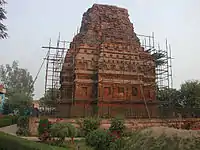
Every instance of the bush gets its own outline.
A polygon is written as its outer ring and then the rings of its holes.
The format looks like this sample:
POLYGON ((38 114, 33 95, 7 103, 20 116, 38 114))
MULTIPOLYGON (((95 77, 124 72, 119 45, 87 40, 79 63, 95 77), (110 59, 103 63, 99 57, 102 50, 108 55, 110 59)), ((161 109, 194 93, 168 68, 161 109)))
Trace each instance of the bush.
POLYGON ((18 119, 17 123, 17 127, 24 128, 28 128, 29 122, 29 117, 25 116, 20 116, 18 119))
POLYGON ((38 130, 38 134, 41 135, 46 132, 49 132, 50 126, 50 121, 49 123, 48 119, 41 119, 39 122, 38 130))
POLYGON ((56 123, 52 125, 50 129, 50 133, 53 138, 58 138, 57 142, 58 144, 62 144, 64 141, 66 137, 70 137, 72 142, 74 143, 74 138, 76 135, 76 128, 72 125, 68 123, 64 123, 60 122, 62 123, 56 123))
POLYGON ((100 120, 97 118, 87 118, 83 120, 82 130, 83 130, 85 136, 87 136, 87 134, 91 132, 92 131, 93 131, 99 128, 100 124, 100 120))
POLYGON ((41 141, 45 141, 49 139, 50 137, 50 132, 49 134, 51 125, 50 122, 49 123, 48 119, 42 119, 39 121, 38 130, 39 138, 41 141))
POLYGON ((8 118, 3 119, 5 118, 1 119, 0 120, 0 127, 3 127, 12 125, 12 120, 8 118))
POLYGON ((86 137, 86 143, 87 145, 92 147, 96 150, 109 150, 110 144, 114 139, 113 138, 109 133, 108 131, 100 129, 96 129, 98 130, 95 130, 89 133, 88 134, 86 137))
POLYGON ((19 138, 20 137, 13 136, 0 132, 0 149, 3 150, 65 150, 67 149, 52 146, 40 143, 38 143, 34 142, 19 138))
POLYGON ((10 126, 11 125, 16 124, 18 116, 12 116, 6 115, 8 116, 2 116, 4 117, 0 118, 0 127, 10 126))
POLYGON ((18 119, 17 124, 18 130, 16 132, 17 135, 22 136, 26 136, 30 135, 29 128, 29 117, 25 116, 20 116, 18 119))
POLYGON ((57 138, 59 139, 57 140, 59 143, 63 143, 66 136, 67 138, 68 134, 68 128, 66 123, 56 123, 52 125, 50 129, 50 133, 52 137, 57 138))
POLYGON ((16 132, 17 135, 20 136, 29 136, 30 134, 29 130, 25 128, 18 128, 16 132))
POLYGON ((125 146, 126 142, 126 140, 122 138, 119 138, 115 140, 115 141, 110 143, 109 150, 120 150, 125 146))
POLYGON ((121 136, 124 132, 125 129, 124 120, 117 118, 115 118, 111 120, 111 125, 109 129, 111 132, 116 132, 117 135, 121 136))
POLYGON ((2 118, 7 119, 11 119, 12 120, 12 124, 17 124, 17 123, 19 116, 15 115, 11 116, 13 115, 7 115, 2 118))

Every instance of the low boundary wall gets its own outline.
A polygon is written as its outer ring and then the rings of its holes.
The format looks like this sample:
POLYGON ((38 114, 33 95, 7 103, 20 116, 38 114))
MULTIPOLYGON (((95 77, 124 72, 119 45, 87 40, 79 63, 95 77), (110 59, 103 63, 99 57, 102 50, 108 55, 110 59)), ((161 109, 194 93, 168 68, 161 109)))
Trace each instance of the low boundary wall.
MULTIPOLYGON (((149 127, 158 126, 166 126, 175 125, 179 127, 180 126, 185 122, 200 122, 200 118, 188 118, 186 119, 126 119, 125 121, 125 125, 127 129, 127 130, 132 131, 138 129, 149 127)), ((29 120, 29 129, 32 136, 35 135, 33 136, 37 135, 37 130, 40 118, 32 117, 30 117, 29 120)), ((52 122, 61 122, 72 123, 75 127, 79 128, 79 126, 76 121, 76 119, 71 119, 53 118, 49 118, 49 121, 52 122)), ((107 129, 110 127, 110 120, 108 119, 102 119, 101 122, 100 128, 107 129)))

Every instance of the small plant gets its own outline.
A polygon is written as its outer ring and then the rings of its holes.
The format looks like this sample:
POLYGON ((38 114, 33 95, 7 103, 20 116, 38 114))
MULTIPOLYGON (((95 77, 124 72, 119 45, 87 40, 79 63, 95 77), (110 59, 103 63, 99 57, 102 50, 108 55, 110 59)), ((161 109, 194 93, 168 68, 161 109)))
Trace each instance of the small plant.
POLYGON ((18 128, 18 130, 16 132, 17 135, 20 136, 29 136, 30 134, 29 130, 25 128, 18 128))
POLYGON ((39 135, 39 139, 42 141, 46 141, 46 140, 50 139, 50 137, 49 130, 51 125, 49 121, 47 120, 49 119, 41 119, 39 122, 38 131, 39 135))
POLYGON ((53 138, 57 138, 57 140, 55 139, 53 140, 57 142, 56 143, 60 145, 61 143, 62 145, 66 137, 70 137, 71 138, 71 142, 74 143, 74 138, 76 134, 76 128, 72 125, 68 123, 64 123, 60 122, 62 123, 56 123, 51 126, 50 131, 51 135, 53 138))
POLYGON ((92 131, 89 133, 88 134, 86 137, 86 143, 87 145, 92 147, 96 150, 109 150, 110 144, 114 139, 113 138, 109 133, 110 132, 105 130, 99 129, 92 131))
POLYGON ((109 129, 113 134, 116 134, 116 136, 121 136, 124 132, 125 129, 124 120, 117 118, 113 118, 111 121, 111 125, 109 129))
POLYGON ((97 118, 87 118, 83 120, 83 122, 82 129, 85 135, 85 136, 92 131, 93 131, 99 128, 100 124, 100 120, 97 118))
POLYGON ((126 142, 125 139, 121 138, 116 139, 114 142, 112 142, 110 143, 109 150, 120 150, 124 147, 126 142))
POLYGON ((68 130, 68 137, 72 138, 71 139, 72 144, 74 144, 74 137, 76 136, 77 132, 76 128, 71 124, 69 123, 67 124, 68 130))
POLYGON ((20 116, 18 119, 17 124, 18 130, 16 132, 17 135, 22 136, 26 136, 30 135, 29 128, 29 117, 25 116, 20 116))
POLYGON ((29 123, 29 117, 25 116, 20 116, 18 119, 17 123, 17 127, 23 128, 27 128, 29 123))

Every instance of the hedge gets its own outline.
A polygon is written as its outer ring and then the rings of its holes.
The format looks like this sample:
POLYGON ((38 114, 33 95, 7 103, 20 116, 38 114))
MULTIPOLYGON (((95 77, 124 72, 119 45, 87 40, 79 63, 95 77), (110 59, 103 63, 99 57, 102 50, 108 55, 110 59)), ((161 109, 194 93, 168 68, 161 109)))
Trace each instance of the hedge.
POLYGON ((0 132, 0 150, 68 150, 65 148, 58 147, 47 145, 48 144, 39 143, 20 138, 19 137, 10 135, 0 132))
POLYGON ((3 127, 12 125, 17 123, 18 116, 4 116, 0 118, 0 127, 3 127))

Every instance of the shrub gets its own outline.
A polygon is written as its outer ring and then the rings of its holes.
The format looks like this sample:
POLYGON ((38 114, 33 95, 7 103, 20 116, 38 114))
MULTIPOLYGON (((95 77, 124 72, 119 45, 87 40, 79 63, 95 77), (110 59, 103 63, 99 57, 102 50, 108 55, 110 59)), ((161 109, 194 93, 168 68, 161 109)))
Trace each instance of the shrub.
POLYGON ((26 136, 30 135, 29 128, 29 118, 26 116, 20 116, 18 119, 17 124, 18 130, 16 132, 17 135, 22 136, 26 136))
POLYGON ((17 124, 17 123, 19 116, 15 115, 7 115, 2 117, 4 118, 2 119, 11 119, 12 120, 12 124, 17 124))
POLYGON ((97 118, 87 118, 83 120, 83 122, 82 129, 85 135, 85 136, 92 131, 93 131, 99 128, 100 124, 100 120, 97 118))
POLYGON ((108 131, 100 129, 96 129, 98 130, 95 130, 89 133, 88 134, 86 137, 86 143, 87 145, 92 147, 96 150, 109 150, 110 143, 113 141, 113 137, 110 135, 108 131))
POLYGON ((63 143, 66 136, 67 138, 68 134, 68 128, 66 123, 56 123, 52 125, 50 129, 50 133, 52 137, 57 138, 59 139, 57 140, 59 143, 63 143))
POLYGON ((4 127, 7 126, 12 125, 12 120, 8 118, 3 119, 5 118, 1 119, 0 120, 0 127, 4 127))
POLYGON ((41 141, 45 141, 49 139, 50 137, 49 131, 51 126, 50 121, 49 123, 48 119, 41 119, 39 122, 38 130, 39 138, 41 141))
POLYGON ((121 135, 123 134, 125 129, 124 120, 117 118, 113 118, 111 121, 111 125, 109 129, 111 132, 116 132, 116 134, 120 136, 121 135))
POLYGON ((30 134, 29 130, 25 128, 18 128, 16 132, 17 135, 20 136, 29 136, 30 134))
POLYGON ((49 119, 41 119, 39 122, 38 131, 39 135, 41 135, 46 132, 48 132, 50 128, 50 124, 48 120, 49 119))
POLYGON ((50 133, 53 138, 58 138, 57 142, 58 144, 62 144, 64 141, 66 137, 70 137, 72 142, 74 143, 74 138, 76 134, 76 129, 72 124, 66 123, 62 123, 62 122, 60 123, 56 123, 52 125, 50 129, 50 133))
POLYGON ((69 123, 67 124, 68 130, 68 137, 72 138, 71 139, 71 141, 74 145, 74 137, 76 136, 77 132, 76 128, 71 124, 69 123))
POLYGON ((113 143, 112 141, 109 146, 109 150, 120 150, 125 146, 126 142, 126 140, 122 138, 120 138, 116 139, 113 143))
POLYGON ((17 123, 17 127, 24 128, 28 128, 29 120, 30 119, 26 116, 20 116, 18 119, 17 123))
POLYGON ((19 138, 19 137, 14 136, 10 135, 0 132, 0 149, 3 150, 67 150, 67 149, 56 147, 40 143, 38 143, 34 142, 19 138))
POLYGON ((7 116, 2 116, 0 119, 0 127, 11 126, 9 125, 16 124, 18 116, 14 116, 6 115, 7 116))

